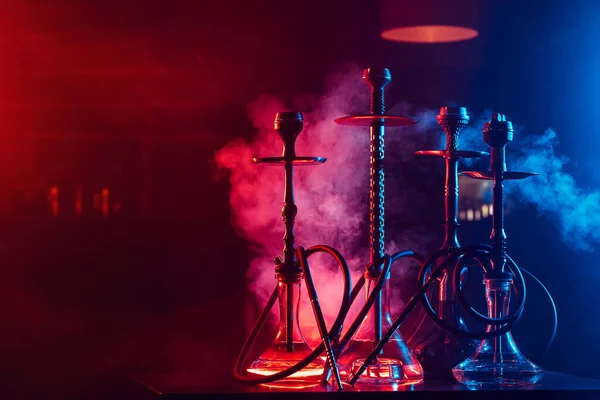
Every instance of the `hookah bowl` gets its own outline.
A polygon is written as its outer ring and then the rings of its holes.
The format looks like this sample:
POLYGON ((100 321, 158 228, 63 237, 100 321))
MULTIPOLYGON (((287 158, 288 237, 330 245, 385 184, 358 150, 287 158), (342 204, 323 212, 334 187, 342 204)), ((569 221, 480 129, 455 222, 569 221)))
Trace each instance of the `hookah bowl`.
MULTIPOLYGON (((436 118, 437 122, 444 130, 446 137, 446 150, 427 150, 417 151, 416 155, 440 158, 444 158, 446 169, 445 192, 445 239, 440 249, 429 259, 437 262, 437 267, 453 251, 459 248, 458 233, 459 224, 457 219, 459 190, 458 183, 458 164, 461 159, 470 158, 479 158, 489 155, 484 152, 459 150, 459 132, 469 123, 469 118, 466 107, 442 107, 436 118)), ((424 369, 426 378, 433 378, 437 379, 452 378, 452 367, 469 355, 473 350, 473 342, 452 334, 434 325, 421 341, 414 344, 414 352, 424 369)), ((438 280, 439 284, 437 292, 439 306, 437 313, 440 318, 466 331, 467 329, 459 310, 455 295, 451 290, 448 271, 446 269, 438 280)), ((420 278, 422 285, 426 279, 425 270, 420 278)), ((416 332, 408 337, 414 337, 416 332)), ((468 270, 464 269, 463 274, 468 270)))
MULTIPOLYGON (((501 114, 493 114, 491 121, 485 123, 483 130, 483 139, 490 147, 490 170, 485 172, 468 171, 462 174, 477 179, 489 179, 494 181, 493 194, 493 227, 491 235, 492 247, 489 256, 490 267, 484 275, 485 291, 488 319, 495 320, 506 318, 510 315, 510 298, 514 275, 504 270, 508 260, 508 265, 511 270, 519 270, 513 268, 514 263, 506 253, 506 235, 504 229, 504 210, 503 181, 527 178, 537 174, 528 172, 507 171, 505 156, 505 147, 513 138, 512 124, 501 114)), ((483 340, 473 355, 453 368, 453 375, 459 382, 469 385, 478 385, 524 386, 536 383, 542 376, 543 370, 525 357, 519 349, 509 329, 503 334, 483 340)), ((488 325, 487 332, 492 331, 492 326, 488 325)))
POLYGON ((392 321, 389 305, 389 266, 395 261, 403 257, 418 258, 413 252, 398 253, 390 257, 385 254, 384 248, 385 230, 384 207, 384 146, 385 126, 407 126, 418 122, 417 118, 391 115, 385 115, 385 87, 391 80, 391 75, 388 69, 377 69, 369 68, 364 71, 362 79, 371 87, 370 108, 370 115, 356 115, 338 118, 334 122, 343 125, 370 127, 370 261, 364 274, 366 302, 363 308, 366 313, 360 313, 349 331, 354 333, 350 339, 348 334, 340 340, 339 347, 341 351, 338 362, 342 379, 348 381, 355 372, 364 367, 366 372, 361 378, 361 383, 368 385, 413 384, 422 380, 423 374, 422 367, 408 348, 399 332, 395 332, 379 353, 376 359, 365 367, 365 360, 382 338, 382 333, 391 327, 392 321), (389 257, 389 261, 384 268, 385 257, 389 257))
MULTIPOLYGON (((279 257, 275 259, 275 276, 277 280, 277 299, 279 304, 280 322, 274 341, 245 371, 251 376, 263 377, 275 374, 290 368, 310 355, 312 350, 307 343, 300 329, 298 317, 301 283, 303 276, 303 271, 295 256, 295 238, 293 229, 298 207, 294 204, 293 171, 295 165, 312 165, 325 163, 326 159, 321 157, 297 157, 295 151, 295 142, 303 127, 303 121, 302 114, 298 112, 283 112, 276 115, 274 123, 275 130, 280 136, 283 142, 283 153, 281 157, 254 158, 252 163, 274 165, 283 165, 285 169, 285 191, 282 215, 285 226, 283 258, 279 257)), ((324 362, 322 358, 317 358, 299 371, 277 382, 278 386, 295 386, 311 383, 316 384, 320 383, 324 367, 324 362)))

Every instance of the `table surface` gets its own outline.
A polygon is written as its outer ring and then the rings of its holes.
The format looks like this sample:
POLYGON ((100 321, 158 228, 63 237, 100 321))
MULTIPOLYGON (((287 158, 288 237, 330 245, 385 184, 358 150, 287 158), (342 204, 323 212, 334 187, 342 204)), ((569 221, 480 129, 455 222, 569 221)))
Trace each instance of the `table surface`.
POLYGON ((486 387, 470 388, 457 382, 425 381, 417 385, 392 387, 368 386, 358 386, 354 388, 346 385, 344 392, 340 393, 333 388, 321 385, 300 390, 271 388, 262 386, 247 385, 233 381, 229 383, 217 384, 194 382, 192 377, 184 378, 173 374, 136 379, 138 383, 150 391, 158 398, 168 398, 183 399, 204 398, 215 395, 228 398, 267 397, 274 399, 278 397, 288 399, 292 397, 299 398, 305 398, 325 395, 329 398, 336 395, 351 396, 367 392, 369 397, 380 397, 390 395, 398 396, 394 392, 400 391, 410 393, 415 398, 435 398, 441 396, 445 398, 473 398, 484 397, 490 399, 510 396, 512 400, 516 398, 531 398, 536 393, 545 399, 566 399, 574 397, 578 399, 600 399, 600 380, 591 379, 553 372, 545 372, 541 380, 536 384, 524 388, 498 387, 486 387))

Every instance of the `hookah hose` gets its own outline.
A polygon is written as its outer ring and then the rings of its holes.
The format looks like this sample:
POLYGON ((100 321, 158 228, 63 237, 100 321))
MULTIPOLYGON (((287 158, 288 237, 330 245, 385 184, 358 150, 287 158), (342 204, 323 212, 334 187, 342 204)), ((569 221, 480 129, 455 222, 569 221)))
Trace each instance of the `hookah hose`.
MULTIPOLYGON (((384 254, 382 271, 376 282, 372 291, 365 301, 365 303, 344 335, 337 343, 335 347, 336 356, 340 355, 351 340, 354 335, 360 327, 364 319, 372 307, 381 291, 386 280, 390 273, 392 264, 402 258, 414 259, 421 264, 425 261, 421 256, 412 251, 401 251, 392 255, 384 254)), ((360 292, 365 282, 365 276, 363 274, 353 289, 351 299, 351 305, 360 292)), ((325 370, 323 382, 329 381, 331 370, 325 370)), ((372 266, 368 265, 367 270, 372 266)))
MULTIPOLYGON (((307 258, 314 253, 323 252, 329 254, 336 260, 341 269, 344 282, 344 290, 341 305, 336 319, 327 334, 328 338, 334 342, 334 352, 336 356, 340 354, 359 328, 379 294, 389 274, 393 263, 402 258, 412 258, 422 264, 424 259, 420 256, 411 251, 398 252, 391 256, 387 254, 384 256, 382 272, 376 282, 374 288, 352 324, 343 337, 337 341, 341 334, 344 320, 354 301, 359 294, 365 282, 364 274, 351 290, 351 274, 346 262, 338 251, 328 246, 318 245, 305 250, 301 246, 296 249, 298 258, 305 269, 309 269, 307 258)), ((262 377, 249 377, 244 372, 244 364, 249 352, 263 328, 271 310, 277 301, 277 289, 276 287, 267 302, 263 311, 257 320, 239 354, 234 367, 234 377, 245 384, 265 384, 284 379, 300 371, 320 356, 325 349, 325 345, 321 343, 307 356, 290 367, 274 374, 262 377)), ((331 367, 325 366, 323 382, 327 382, 331 373, 331 367)), ((306 283, 312 285, 311 281, 306 283)))
MULTIPOLYGON (((422 264, 424 259, 419 255, 411 251, 404 251, 390 255, 384 255, 384 265, 380 276, 377 280, 372 292, 371 293, 352 324, 345 334, 338 343, 338 351, 341 351, 350 341, 362 323, 383 287, 385 280, 389 274, 393 263, 402 258, 411 258, 422 264)), ((364 274, 357 283, 353 292, 359 292, 365 282, 364 274)))
POLYGON ((481 314, 469 304, 461 290, 461 280, 460 276, 464 265, 463 258, 467 257, 472 259, 487 272, 489 265, 489 255, 492 247, 487 245, 465 247, 453 250, 445 249, 436 252, 423 263, 419 275, 419 280, 422 284, 419 290, 408 302, 403 310, 393 323, 372 352, 365 360, 361 367, 350 380, 350 384, 354 385, 367 367, 372 363, 395 332, 406 319, 412 310, 420 303, 424 306, 425 312, 441 328, 457 335, 471 339, 484 340, 500 336, 510 331, 512 327, 520 318, 523 312, 526 298, 526 286, 521 270, 534 279, 541 286, 548 296, 554 312, 554 326, 552 334, 544 352, 550 347, 556 335, 558 318, 555 304, 547 288, 532 274, 518 267, 514 260, 507 255, 507 267, 518 280, 512 286, 520 286, 520 291, 515 290, 518 299, 516 311, 502 318, 490 318, 481 314), (453 287, 460 305, 471 315, 476 319, 489 325, 502 327, 486 332, 467 332, 441 319, 433 309, 427 296, 427 292, 432 284, 442 275, 444 271, 454 265, 453 282, 453 287), (446 254, 447 258, 427 276, 436 261, 446 254))
POLYGON ((524 272, 536 282, 545 292, 550 302, 553 312, 554 325, 552 333, 542 354, 548 350, 554 341, 557 332, 558 316, 554 301, 548 290, 538 278, 528 271, 518 266, 511 257, 507 255, 507 267, 517 279, 513 286, 518 299, 518 306, 516 311, 509 315, 501 318, 490 318, 480 313, 469 304, 462 291, 461 275, 464 265, 461 261, 465 257, 473 258, 487 273, 489 264, 489 253, 493 247, 486 245, 466 247, 450 251, 441 251, 431 257, 424 263, 419 275, 419 281, 424 285, 426 281, 426 275, 436 260, 445 253, 450 253, 449 260, 456 260, 452 281, 453 289, 462 308, 468 312, 473 318, 488 325, 506 325, 505 327, 489 332, 481 333, 465 331, 441 319, 435 312, 425 292, 421 298, 422 304, 427 315, 441 328, 454 334, 469 339, 476 339, 481 340, 499 336, 507 332, 521 318, 526 299, 526 286, 522 272, 524 272), (521 288, 521 295, 517 287, 521 288))
MULTIPOLYGON (((339 252, 328 246, 318 245, 305 250, 301 246, 297 250, 299 257, 308 269, 307 258, 314 253, 323 252, 332 255, 340 266, 344 281, 344 293, 338 315, 327 335, 335 344, 334 349, 336 356, 340 354, 356 332, 382 288, 394 262, 405 257, 414 259, 422 264, 419 279, 423 281, 421 288, 409 301, 372 353, 365 361, 364 366, 369 365, 387 342, 419 302, 421 301, 427 314, 440 327, 451 332, 468 338, 481 340, 496 337, 508 332, 521 316, 526 298, 526 291, 522 271, 532 278, 543 288, 550 300, 554 314, 554 328, 544 352, 551 346, 556 335, 557 327, 557 313, 555 304, 547 288, 531 273, 517 266, 511 257, 507 256, 507 267, 518 278, 521 288, 517 310, 508 316, 496 319, 486 317, 475 310, 466 300, 460 289, 460 274, 461 268, 457 268, 465 256, 473 258, 485 271, 489 263, 483 256, 489 254, 490 246, 472 246, 453 251, 446 250, 438 251, 423 263, 423 258, 411 251, 400 252, 391 256, 386 254, 381 275, 377 280, 374 288, 352 324, 343 337, 335 343, 341 332, 343 322, 351 306, 365 283, 364 274, 350 292, 351 280, 350 271, 345 261, 339 252), (501 328, 481 333, 464 331, 440 319, 433 309, 426 294, 429 288, 445 270, 453 266, 455 264, 453 284, 460 304, 477 319, 490 325, 505 325, 501 328), (452 253, 434 271, 428 274, 435 261, 447 253, 452 253)), ((271 310, 277 301, 277 287, 271 295, 263 311, 256 322, 239 355, 234 368, 234 377, 247 384, 265 384, 286 378, 296 373, 318 358, 325 349, 324 343, 320 343, 309 355, 292 366, 274 374, 263 377, 250 377, 244 374, 243 365, 251 348, 262 329, 271 310)), ((354 384, 363 372, 359 370, 349 383, 354 384)), ((328 381, 331 370, 327 368, 324 372, 324 381, 328 381)))
MULTIPOLYGON (((325 347, 323 343, 319 344, 310 354, 292 366, 276 373, 263 377, 250 377, 244 374, 243 365, 253 344, 264 326, 270 312, 277 300, 277 289, 276 287, 267 302, 266 306, 256 322, 239 354, 234 367, 234 377, 244 383, 253 384, 264 384, 280 380, 288 377, 298 372, 316 359, 324 351, 325 347)), ((329 338, 334 338, 338 337, 341 331, 343 322, 351 304, 351 278, 350 271, 344 259, 338 251, 328 246, 318 245, 305 250, 298 247, 297 252, 305 259, 312 254, 319 252, 323 252, 331 255, 339 265, 343 274, 344 288, 341 306, 336 319, 328 333, 329 338)))

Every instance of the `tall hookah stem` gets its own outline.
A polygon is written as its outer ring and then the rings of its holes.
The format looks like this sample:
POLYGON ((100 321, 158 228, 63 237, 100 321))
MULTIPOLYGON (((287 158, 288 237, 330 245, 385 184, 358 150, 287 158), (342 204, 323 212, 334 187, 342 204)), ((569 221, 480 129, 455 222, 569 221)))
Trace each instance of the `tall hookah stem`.
MULTIPOLYGON (((494 183, 492 196, 493 208, 491 241, 492 245, 491 255, 492 273, 496 275, 504 273, 504 268, 506 261, 506 236, 504 228, 504 204, 503 187, 504 171, 506 171, 505 156, 505 146, 500 147, 491 147, 490 152, 490 168, 493 172, 494 183)), ((496 318, 503 317, 502 312, 503 300, 497 298, 495 290, 488 300, 491 307, 492 317, 496 318)), ((494 337, 490 343, 494 349, 494 352, 502 357, 502 340, 498 337, 494 337)), ((486 277, 491 275, 486 273, 486 277)))
POLYGON ((500 147, 492 147, 490 150, 491 170, 493 171, 494 178, 493 195, 493 212, 492 223, 493 227, 491 235, 492 249, 491 260, 494 272, 504 272, 504 268, 506 261, 506 242, 507 238, 504 228, 504 200, 503 191, 504 171, 506 171, 505 156, 505 146, 500 147))
POLYGON ((294 224, 297 211, 297 207, 295 204, 293 182, 293 171, 294 167, 292 163, 293 158, 295 158, 294 143, 284 143, 285 171, 285 194, 282 215, 285 226, 284 243, 283 253, 284 257, 283 264, 283 276, 286 292, 286 322, 287 326, 286 333, 286 351, 293 352, 294 348, 293 339, 295 310, 294 309, 294 285, 298 283, 291 277, 296 269, 294 224))
POLYGON ((450 152, 450 156, 446 158, 446 171, 445 194, 445 204, 446 218, 444 223, 445 229, 445 238, 442 248, 459 248, 458 233, 459 224, 457 219, 458 209, 458 158, 454 156, 450 152))
MULTIPOLYGON (((446 163, 445 198, 445 214, 446 218, 444 223, 445 231, 445 238, 441 249, 456 249, 460 247, 458 239, 458 231, 459 225, 457 217, 458 211, 458 198, 459 194, 458 179, 458 165, 459 157, 456 153, 459 149, 459 140, 458 136, 463 127, 468 123, 468 117, 465 111, 465 115, 458 118, 451 118, 447 114, 438 116, 438 122, 444 130, 446 135, 446 155, 445 159, 446 163)), ((448 284, 448 273, 444 273, 440 279, 439 296, 439 308, 442 318, 447 317, 451 317, 452 310, 447 308, 452 307, 453 293, 449 292, 450 288, 448 284)))
MULTIPOLYGON (((457 219, 458 209, 458 157, 454 156, 452 150, 449 150, 449 153, 445 160, 446 162, 445 201, 445 210, 446 218, 444 223, 445 231, 445 238, 441 249, 456 249, 460 247, 458 239, 458 232, 459 224, 457 219)), ((440 309, 443 316, 447 313, 447 301, 451 299, 452 294, 449 293, 448 278, 448 273, 442 275, 440 282, 439 295, 440 309)))
MULTIPOLYGON (((383 121, 374 121, 370 126, 370 264, 372 271, 372 278, 377 278, 382 271, 384 255, 385 226, 384 215, 384 126, 383 121)), ((369 82, 372 88, 370 100, 370 113, 373 115, 383 115, 385 111, 384 87, 389 81, 380 82, 369 82)), ((382 337, 382 297, 379 293, 374 304, 374 331, 375 341, 379 342, 382 337)))

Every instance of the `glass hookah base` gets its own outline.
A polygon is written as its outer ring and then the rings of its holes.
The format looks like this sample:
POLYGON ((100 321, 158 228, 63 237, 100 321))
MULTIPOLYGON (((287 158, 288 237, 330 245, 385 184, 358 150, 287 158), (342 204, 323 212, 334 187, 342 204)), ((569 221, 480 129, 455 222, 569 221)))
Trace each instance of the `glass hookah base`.
POLYGON ((452 369, 455 379, 464 384, 470 386, 526 386, 535 384, 542 378, 543 370, 536 365, 527 360, 513 360, 495 361, 492 359, 468 359, 452 369))
MULTIPOLYGON (((278 386, 293 386, 313 383, 320 384, 324 370, 324 364, 320 358, 318 358, 299 371, 283 379, 273 382, 278 386)), ((255 377, 266 377, 292 367, 300 360, 296 359, 275 359, 259 358, 252 363, 247 369, 248 375, 255 377)))
MULTIPOLYGON (((381 357, 376 359, 372 364, 368 366, 359 379, 357 383, 370 384, 414 384, 420 382, 423 378, 423 370, 419 364, 409 365, 403 365, 399 360, 381 357)), ((358 359, 353 362, 351 367, 352 377, 360 368, 364 363, 365 359, 358 359)))

